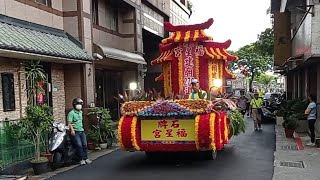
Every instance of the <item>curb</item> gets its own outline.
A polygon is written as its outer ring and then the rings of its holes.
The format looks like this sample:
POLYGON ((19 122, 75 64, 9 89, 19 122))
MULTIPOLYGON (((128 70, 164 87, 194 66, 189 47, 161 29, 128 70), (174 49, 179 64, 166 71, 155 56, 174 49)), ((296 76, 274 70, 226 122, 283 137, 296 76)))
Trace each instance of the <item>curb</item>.
MULTIPOLYGON (((50 172, 40 175, 29 175, 28 174, 27 179, 34 180, 45 180, 57 175, 64 172, 68 171, 77 167, 81 165, 79 164, 75 165, 73 165, 61 168, 54 171, 50 172)), ((101 157, 102 156, 109 154, 121 148, 119 147, 115 147, 112 149, 105 150, 99 151, 97 151, 89 154, 89 158, 93 161, 101 157)))

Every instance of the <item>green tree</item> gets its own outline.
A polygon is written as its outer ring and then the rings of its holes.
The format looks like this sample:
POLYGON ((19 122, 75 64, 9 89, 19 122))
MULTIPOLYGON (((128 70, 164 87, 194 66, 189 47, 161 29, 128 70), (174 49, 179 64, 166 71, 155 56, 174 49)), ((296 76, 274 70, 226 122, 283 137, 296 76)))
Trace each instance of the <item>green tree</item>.
POLYGON ((230 63, 229 68, 232 70, 239 69, 243 72, 247 72, 250 77, 249 83, 249 87, 252 88, 252 83, 254 79, 260 75, 260 74, 272 69, 273 59, 273 50, 274 44, 273 46, 274 39, 273 30, 269 28, 268 27, 265 31, 261 32, 258 36, 258 40, 255 42, 245 46, 241 47, 235 54, 239 57, 238 61, 234 63, 230 63))
POLYGON ((277 79, 273 76, 265 74, 260 74, 256 79, 256 81, 260 84, 265 85, 263 86, 267 86, 273 81, 271 80, 275 80, 277 79))
POLYGON ((273 29, 269 28, 268 27, 265 31, 261 32, 258 36, 258 40, 256 42, 257 49, 259 52, 259 53, 263 55, 272 57, 274 53, 274 34, 273 29))
POLYGON ((269 56, 261 55, 257 50, 256 44, 252 43, 241 48, 236 53, 239 58, 239 59, 236 64, 236 67, 242 70, 242 69, 248 72, 248 73, 250 77, 249 83, 249 87, 252 88, 252 83, 255 78, 256 77, 270 69, 271 69, 272 60, 269 56))

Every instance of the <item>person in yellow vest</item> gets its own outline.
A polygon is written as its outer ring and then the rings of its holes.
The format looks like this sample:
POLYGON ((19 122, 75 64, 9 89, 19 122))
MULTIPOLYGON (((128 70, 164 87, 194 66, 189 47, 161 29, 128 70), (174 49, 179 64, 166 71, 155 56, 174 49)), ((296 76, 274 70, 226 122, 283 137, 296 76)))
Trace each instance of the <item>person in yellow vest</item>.
POLYGON ((263 99, 265 94, 261 88, 258 93, 259 93, 259 98, 262 98, 263 99))
POLYGON ((193 79, 191 83, 192 87, 192 91, 189 95, 189 99, 195 99, 193 100, 200 99, 205 99, 207 98, 207 94, 206 91, 200 89, 199 82, 197 79, 193 79))
POLYGON ((262 108, 261 110, 263 103, 263 101, 260 97, 259 99, 259 94, 257 93, 255 93, 253 98, 250 103, 250 106, 252 110, 252 116, 254 121, 254 125, 255 131, 262 131, 261 126, 261 122, 262 108))

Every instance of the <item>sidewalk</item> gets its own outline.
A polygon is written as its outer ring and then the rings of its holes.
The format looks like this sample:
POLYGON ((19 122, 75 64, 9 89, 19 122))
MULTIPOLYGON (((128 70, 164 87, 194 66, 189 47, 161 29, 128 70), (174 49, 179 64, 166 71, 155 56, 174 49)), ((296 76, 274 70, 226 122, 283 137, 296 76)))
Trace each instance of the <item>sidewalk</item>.
MULTIPOLYGON (((54 171, 39 175, 32 175, 33 171, 34 170, 30 169, 25 173, 23 175, 17 176, 19 175, 14 176, 10 175, 0 175, 0 180, 40 180, 44 180, 63 172, 70 170, 81 165, 73 165, 71 166, 60 168, 54 171)), ((100 157, 110 153, 119 149, 118 145, 109 149, 96 151, 91 152, 88 154, 89 158, 90 159, 94 161, 95 160, 100 157)))
POLYGON ((285 137, 284 128, 281 126, 275 125, 276 141, 276 149, 274 153, 274 171, 273 180, 320 180, 320 149, 318 148, 305 146, 306 143, 310 141, 309 135, 305 134, 299 134, 295 133, 295 138, 290 139, 285 137))

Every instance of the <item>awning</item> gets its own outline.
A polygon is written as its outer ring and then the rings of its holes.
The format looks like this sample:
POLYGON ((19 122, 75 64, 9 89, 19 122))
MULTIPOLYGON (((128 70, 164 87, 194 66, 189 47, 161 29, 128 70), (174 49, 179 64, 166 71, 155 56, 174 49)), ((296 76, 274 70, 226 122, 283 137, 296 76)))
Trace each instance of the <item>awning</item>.
POLYGON ((20 59, 26 59, 25 56, 30 58, 30 59, 56 62, 63 63, 68 63, 72 62, 77 63, 87 63, 94 59, 82 49, 82 44, 74 38, 69 35, 61 30, 48 27, 24 21, 6 16, 0 14, 0 56, 6 57, 10 57, 20 59))
POLYGON ((145 60, 141 55, 118 49, 105 46, 99 45, 95 45, 95 50, 96 48, 97 53, 102 54, 106 57, 108 58, 120 60, 134 63, 141 64, 147 64, 145 60))
POLYGON ((299 54, 295 56, 293 56, 289 58, 284 62, 282 66, 283 66, 289 63, 290 62, 304 61, 304 54, 299 54))

